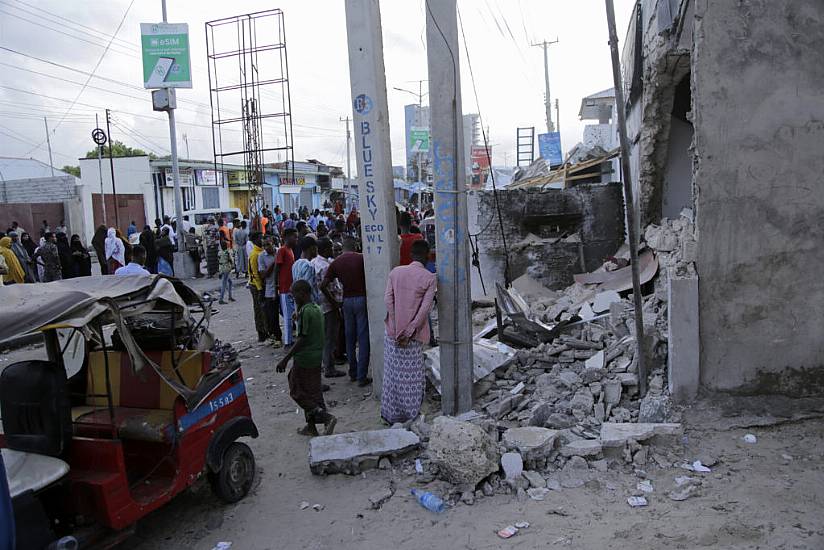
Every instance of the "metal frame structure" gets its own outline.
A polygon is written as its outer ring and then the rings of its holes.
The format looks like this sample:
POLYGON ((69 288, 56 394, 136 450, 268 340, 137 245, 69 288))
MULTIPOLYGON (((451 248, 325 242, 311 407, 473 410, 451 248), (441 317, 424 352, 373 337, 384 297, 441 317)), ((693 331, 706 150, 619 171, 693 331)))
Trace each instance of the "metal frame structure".
POLYGON ((530 166, 534 161, 534 151, 535 131, 535 127, 518 127, 516 137, 516 162, 517 166, 530 166))
POLYGON ((266 165, 274 165, 274 155, 284 151, 287 167, 294 183, 294 144, 284 15, 281 9, 272 9, 205 22, 212 128, 213 153, 216 174, 219 166, 231 161, 232 157, 242 156, 245 169, 245 184, 249 193, 248 210, 253 227, 257 227, 259 215, 263 206, 261 193, 266 165))

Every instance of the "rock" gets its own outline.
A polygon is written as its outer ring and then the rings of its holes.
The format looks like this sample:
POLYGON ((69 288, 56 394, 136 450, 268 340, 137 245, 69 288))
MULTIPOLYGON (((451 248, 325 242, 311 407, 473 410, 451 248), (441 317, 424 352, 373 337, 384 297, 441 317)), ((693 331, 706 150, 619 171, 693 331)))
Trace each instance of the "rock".
POLYGON ((365 469, 376 466, 380 456, 400 456, 419 447, 420 439, 415 433, 406 430, 388 429, 345 433, 311 438, 309 446, 309 463, 312 473, 318 475, 329 473, 345 473, 354 475, 365 469))
POLYGON ((641 400, 640 405, 638 421, 645 423, 663 423, 669 420, 672 413, 672 405, 670 397, 663 395, 658 396, 648 395, 641 400))
POLYGON ((584 384, 590 384, 601 381, 605 375, 605 371, 600 368, 588 368, 583 371, 581 375, 581 379, 584 384))
POLYGON ((615 423, 628 423, 632 420, 632 415, 628 409, 621 407, 615 407, 612 411, 612 421, 615 423))
POLYGON ((496 419, 500 419, 518 405, 523 400, 523 396, 519 395, 512 395, 508 393, 506 395, 498 399, 487 405, 487 411, 489 415, 496 419))
POLYGON ((647 462, 647 458, 648 452, 646 447, 643 447, 634 453, 633 460, 633 464, 637 466, 645 466, 647 462))
POLYGON ((547 488, 552 491, 559 491, 562 489, 562 485, 558 479, 551 478, 547 480, 547 488))
POLYGON ((517 480, 523 474, 523 460, 520 454, 515 452, 509 452, 503 454, 501 457, 501 466, 504 471, 506 480, 511 481, 517 480))
POLYGON ((486 497, 490 497, 494 496, 494 490, 492 486, 489 482, 484 482, 482 485, 481 490, 484 496, 486 497))
POLYGON ((547 428, 562 429, 569 428, 577 424, 575 418, 569 415, 558 413, 552 413, 544 424, 547 428))
POLYGON ((579 456, 572 456, 565 464, 562 470, 563 472, 568 473, 573 470, 588 470, 589 466, 586 460, 579 456))
POLYGON ((682 427, 680 423, 629 423, 606 422, 601 425, 600 438, 603 447, 623 447, 631 439, 635 441, 643 441, 657 435, 678 435, 682 433, 682 427))
POLYGON ((386 470, 391 469, 392 462, 387 458, 385 457, 379 460, 378 465, 378 469, 382 470, 386 470))
POLYGON ((472 505, 475 503, 475 499, 474 492, 472 491, 464 491, 461 496, 461 502, 467 505, 472 505))
POLYGON ((562 383, 568 388, 572 389, 581 384, 582 380, 578 374, 571 370, 563 370, 558 376, 558 380, 562 383))
POLYGON ((553 409, 552 405, 545 402, 541 402, 531 408, 528 423, 531 426, 543 427, 546 423, 552 413, 553 409))
POLYGON ((596 403, 594 406, 594 417, 597 423, 602 423, 605 419, 605 408, 603 403, 596 403))
POLYGON ((699 490, 697 485, 692 484, 687 484, 677 489, 672 490, 668 495, 669 498, 674 501, 683 501, 694 495, 699 490))
POLYGON ((605 458, 601 460, 591 461, 590 464, 594 469, 600 472, 608 472, 608 462, 605 458))
POLYGON ((620 372, 616 374, 619 381, 620 379, 622 386, 636 386, 639 384, 639 380, 637 374, 624 372, 620 372))
POLYGON ((447 416, 440 416, 434 420, 428 451, 431 460, 438 468, 440 478, 460 486, 474 486, 490 474, 499 470, 499 452, 496 444, 490 436, 479 427, 468 422, 459 421, 447 416))
POLYGON ((431 434, 431 427, 425 420, 424 415, 420 415, 411 423, 410 430, 419 436, 422 441, 427 441, 431 434))
POLYGON ((587 457, 596 456, 600 454, 602 450, 602 446, 600 440, 592 440, 580 439, 582 440, 573 441, 562 447, 560 451, 563 456, 570 457, 587 457))
POLYGON ((527 494, 532 500, 539 501, 543 501, 547 495, 551 491, 546 487, 541 487, 537 488, 531 488, 527 490, 527 494))
POLYGON ((602 349, 585 361, 585 369, 602 369, 604 366, 604 352, 602 349))
POLYGON ((530 487, 537 488, 546 488, 546 480, 538 472, 531 470, 523 471, 523 475, 529 483, 530 487))
POLYGON ((616 405, 620 402, 622 391, 622 385, 620 380, 611 380, 603 383, 604 401, 605 405, 616 405))
POLYGON ((552 451, 554 447, 555 440, 558 434, 557 430, 533 426, 512 428, 503 433, 502 444, 508 449, 513 449, 518 451, 523 458, 523 460, 529 464, 547 458, 552 451))
POLYGON ((587 389, 582 389, 576 392, 570 403, 571 408, 583 411, 588 414, 591 412, 594 404, 594 399, 591 393, 587 389))
POLYGON ((370 496, 369 499, 372 509, 380 509, 382 505, 392 498, 394 494, 394 490, 390 487, 389 487, 370 496))

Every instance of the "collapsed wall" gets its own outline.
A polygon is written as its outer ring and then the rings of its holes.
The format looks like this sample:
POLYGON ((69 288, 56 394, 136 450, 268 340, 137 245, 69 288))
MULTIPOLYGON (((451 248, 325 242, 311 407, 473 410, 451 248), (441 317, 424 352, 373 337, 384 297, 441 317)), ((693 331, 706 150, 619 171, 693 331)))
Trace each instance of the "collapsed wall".
POLYGON ((490 265, 487 270, 493 280, 504 281, 504 260, 508 252, 511 279, 527 274, 551 289, 564 288, 573 283, 573 275, 599 268, 605 259, 613 255, 624 241, 624 225, 622 189, 619 183, 603 184, 582 184, 571 188, 540 190, 526 189, 499 191, 497 207, 492 192, 478 192, 477 227, 482 229, 477 239, 480 253, 490 265), (497 217, 497 208, 500 207, 504 238, 497 217))

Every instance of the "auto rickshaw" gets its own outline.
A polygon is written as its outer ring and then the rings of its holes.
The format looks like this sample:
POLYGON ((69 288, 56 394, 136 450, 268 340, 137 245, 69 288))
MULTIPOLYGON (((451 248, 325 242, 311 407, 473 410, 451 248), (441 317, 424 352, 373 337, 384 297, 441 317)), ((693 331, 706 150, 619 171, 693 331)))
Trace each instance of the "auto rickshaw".
POLYGON ((28 333, 43 333, 47 358, 10 363, 0 374, 0 410, 4 430, 0 440, 15 517, 17 548, 45 548, 62 538, 70 549, 72 537, 80 547, 115 543, 132 533, 136 522, 206 476, 218 498, 233 503, 248 494, 256 474, 253 451, 238 438, 259 436, 249 406, 242 370, 235 350, 215 340, 208 329, 212 304, 179 281, 156 276, 102 277, 98 276, 34 285, 0 286, 0 342, 28 333))

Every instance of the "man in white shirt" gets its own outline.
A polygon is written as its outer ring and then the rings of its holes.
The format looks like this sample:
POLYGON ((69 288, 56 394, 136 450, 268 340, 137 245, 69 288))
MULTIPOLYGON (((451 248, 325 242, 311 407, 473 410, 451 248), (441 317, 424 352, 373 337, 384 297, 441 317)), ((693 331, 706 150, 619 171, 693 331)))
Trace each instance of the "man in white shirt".
POLYGON ((168 229, 169 233, 169 237, 175 247, 176 245, 176 233, 174 229, 171 225, 169 216, 164 216, 163 220, 163 224, 160 229, 162 235, 163 229, 168 229))
POLYGON ((132 253, 132 261, 126 265, 119 268, 115 271, 114 275, 118 276, 141 275, 150 275, 149 271, 143 267, 146 257, 146 249, 142 246, 138 244, 133 246, 132 253))
MULTIPOLYGON (((325 338, 322 359, 322 363, 325 377, 330 378, 340 377, 347 374, 336 369, 334 361, 334 352, 338 338, 339 325, 341 321, 341 313, 338 306, 343 300, 343 290, 341 284, 337 279, 328 285, 327 291, 337 303, 331 303, 324 292, 320 292, 318 301, 324 316, 325 338)), ((325 237, 317 240, 317 254, 310 262, 316 273, 316 281, 313 287, 319 288, 326 275, 333 256, 333 242, 325 237)))

